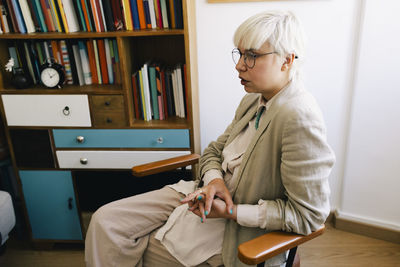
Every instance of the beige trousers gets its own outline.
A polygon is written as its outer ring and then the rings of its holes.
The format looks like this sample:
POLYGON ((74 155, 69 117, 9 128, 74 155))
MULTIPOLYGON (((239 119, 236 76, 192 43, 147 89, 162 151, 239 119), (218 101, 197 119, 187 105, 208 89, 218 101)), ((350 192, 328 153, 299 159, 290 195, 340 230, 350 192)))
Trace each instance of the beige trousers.
MULTIPOLYGON (((164 266, 182 266, 166 249, 160 242, 154 238, 155 230, 162 226, 167 220, 169 216, 176 207, 181 205, 180 200, 184 195, 168 187, 112 202, 101 207, 92 216, 86 236, 85 245, 85 262, 88 267, 117 266, 115 267, 136 266, 147 266, 151 267, 164 266)), ((217 266, 222 265, 222 258, 220 254, 212 257, 200 266, 217 266)))

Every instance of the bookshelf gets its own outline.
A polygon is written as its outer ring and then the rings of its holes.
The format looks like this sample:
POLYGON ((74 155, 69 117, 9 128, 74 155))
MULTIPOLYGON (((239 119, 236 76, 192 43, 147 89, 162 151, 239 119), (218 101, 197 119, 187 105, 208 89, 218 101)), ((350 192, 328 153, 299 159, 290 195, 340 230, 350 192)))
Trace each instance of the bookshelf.
MULTIPOLYGON (((6 33, 0 34, 0 81, 1 111, 15 176, 22 197, 14 201, 21 201, 21 212, 33 244, 37 246, 48 246, 58 242, 84 242, 86 230, 91 213, 101 205, 111 201, 149 190, 161 187, 177 180, 176 174, 163 177, 150 177, 140 180, 130 175, 130 168, 138 164, 191 153, 195 151, 195 141, 194 122, 196 118, 193 110, 196 79, 193 63, 197 61, 194 55, 194 2, 182 0, 183 29, 161 28, 97 32, 56 32, 6 33), (119 83, 107 84, 64 84, 61 89, 48 89, 39 83, 24 89, 16 89, 11 83, 11 73, 6 71, 4 67, 9 59, 8 47, 14 42, 21 41, 37 42, 57 40, 78 41, 98 40, 105 38, 116 40, 119 57, 119 83), (148 121, 135 117, 135 106, 131 76, 149 60, 157 60, 168 66, 186 64, 186 113, 184 117, 170 116, 163 120, 152 119, 148 121)), ((182 174, 190 180, 191 174, 182 174)))

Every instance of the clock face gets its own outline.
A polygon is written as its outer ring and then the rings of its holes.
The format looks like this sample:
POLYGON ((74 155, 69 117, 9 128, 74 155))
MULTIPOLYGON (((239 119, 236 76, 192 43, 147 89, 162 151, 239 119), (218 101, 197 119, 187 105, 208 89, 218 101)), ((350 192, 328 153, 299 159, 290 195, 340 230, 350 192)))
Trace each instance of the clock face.
POLYGON ((41 73, 41 80, 44 85, 51 88, 54 87, 55 87, 59 84, 60 78, 60 76, 58 72, 53 68, 47 67, 49 68, 45 68, 41 73))

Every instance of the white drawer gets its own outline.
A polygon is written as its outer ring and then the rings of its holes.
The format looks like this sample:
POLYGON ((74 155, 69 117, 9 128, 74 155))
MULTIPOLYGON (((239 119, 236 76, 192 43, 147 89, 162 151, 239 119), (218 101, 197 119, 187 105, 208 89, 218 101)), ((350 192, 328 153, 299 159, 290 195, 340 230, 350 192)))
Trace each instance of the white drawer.
POLYGON ((148 163, 155 161, 162 160, 174 157, 190 154, 190 151, 57 151, 56 153, 60 168, 74 169, 78 168, 97 169, 129 169, 137 165, 148 163))
POLYGON ((2 95, 3 103, 8 126, 69 126, 82 127, 91 126, 89 106, 87 95, 2 95))

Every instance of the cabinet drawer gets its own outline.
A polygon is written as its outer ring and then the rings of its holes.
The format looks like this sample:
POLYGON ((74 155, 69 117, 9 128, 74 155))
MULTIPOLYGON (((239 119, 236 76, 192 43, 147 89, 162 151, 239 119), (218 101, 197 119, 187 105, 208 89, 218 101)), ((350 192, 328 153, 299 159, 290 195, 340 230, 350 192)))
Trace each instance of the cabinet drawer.
POLYGON ((123 127, 127 125, 125 115, 125 111, 123 110, 120 111, 116 110, 111 110, 107 112, 97 112, 95 111, 93 115, 93 125, 96 127, 123 127))
POLYGON ((124 110, 124 105, 123 96, 119 95, 92 95, 91 98, 92 107, 95 112, 103 112, 109 110, 124 110))
POLYGON ((129 169, 137 165, 184 155, 190 154, 190 151, 57 151, 56 153, 60 168, 77 169, 85 168, 90 169, 129 169))
POLYGON ((91 126, 89 107, 87 95, 2 95, 3 103, 7 121, 9 126, 74 126, 78 127, 91 126))
POLYGON ((87 148, 92 148, 96 147, 101 148, 190 148, 189 131, 188 129, 103 129, 99 130, 83 129, 54 129, 53 131, 54 139, 56 147, 87 148), (78 137, 84 141, 79 142, 77 141, 78 137))

